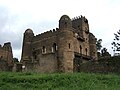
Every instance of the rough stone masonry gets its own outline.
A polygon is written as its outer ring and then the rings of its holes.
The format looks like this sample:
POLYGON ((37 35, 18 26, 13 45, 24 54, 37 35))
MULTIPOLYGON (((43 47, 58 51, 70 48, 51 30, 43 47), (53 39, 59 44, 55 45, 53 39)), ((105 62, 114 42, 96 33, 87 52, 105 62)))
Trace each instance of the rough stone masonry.
POLYGON ((54 72, 79 72, 81 63, 84 63, 90 60, 97 60, 96 40, 95 36, 89 31, 89 25, 88 21, 85 17, 81 16, 77 17, 73 19, 70 19, 69 16, 65 15, 64 15, 60 18, 59 23, 59 28, 54 29, 37 35, 34 35, 33 31, 31 29, 27 29, 24 33, 23 41, 22 52, 21 61, 20 61, 23 65, 23 71, 31 71, 45 73, 45 72, 49 73, 54 72))

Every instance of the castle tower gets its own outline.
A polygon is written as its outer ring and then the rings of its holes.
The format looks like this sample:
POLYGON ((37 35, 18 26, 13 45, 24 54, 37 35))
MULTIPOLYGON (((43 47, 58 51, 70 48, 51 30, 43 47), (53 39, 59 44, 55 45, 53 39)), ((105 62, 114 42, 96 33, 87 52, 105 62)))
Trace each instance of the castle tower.
POLYGON ((22 51, 21 62, 26 63, 24 62, 29 62, 30 61, 32 57, 30 56, 32 56, 31 45, 32 39, 34 36, 34 34, 32 30, 31 29, 27 29, 24 34, 23 41, 22 51))
POLYGON ((82 42, 80 42, 80 46, 82 49, 82 54, 86 55, 87 56, 91 55, 90 54, 89 50, 90 52, 89 47, 89 26, 88 21, 85 17, 81 16, 79 17, 77 17, 72 20, 72 26, 76 31, 78 35, 82 40, 82 42))
POLYGON ((97 51, 96 44, 96 40, 95 36, 91 33, 90 32, 89 37, 90 45, 89 43, 90 47, 90 56, 94 59, 92 60, 97 60, 98 59, 97 56, 97 51))
POLYGON ((59 26, 58 41, 58 60, 59 64, 58 62, 59 71, 64 72, 73 72, 73 60, 74 56, 73 47, 74 49, 73 43, 73 39, 72 35, 73 37, 72 24, 71 19, 68 17, 70 16, 64 15, 60 18, 59 22, 59 26))
POLYGON ((90 52, 89 43, 89 26, 88 21, 85 17, 81 17, 82 19, 82 25, 83 37, 85 41, 83 44, 84 46, 84 50, 83 48, 84 55, 89 56, 90 56, 90 52))

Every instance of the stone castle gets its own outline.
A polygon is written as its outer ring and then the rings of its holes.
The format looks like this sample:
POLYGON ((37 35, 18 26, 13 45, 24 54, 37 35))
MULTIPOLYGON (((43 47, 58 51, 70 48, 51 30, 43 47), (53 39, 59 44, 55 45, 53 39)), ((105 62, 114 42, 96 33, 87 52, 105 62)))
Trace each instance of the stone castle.
POLYGON ((0 47, 0 71, 12 71, 13 66, 14 64, 13 60, 13 56, 11 44, 10 42, 6 42, 8 43, 4 43, 3 47, 1 44, 0 47))
POLYGON ((21 60, 20 62, 23 64, 22 69, 23 67, 23 71, 32 71, 44 73, 45 72, 79 72, 80 70, 80 64, 83 63, 84 63, 90 60, 97 60, 96 40, 95 36, 89 31, 89 25, 88 20, 84 17, 83 16, 77 17, 71 20, 68 15, 64 15, 60 18, 59 23, 59 28, 54 29, 37 35, 35 36, 32 30, 31 29, 27 29, 24 34, 23 41, 22 51, 21 60))

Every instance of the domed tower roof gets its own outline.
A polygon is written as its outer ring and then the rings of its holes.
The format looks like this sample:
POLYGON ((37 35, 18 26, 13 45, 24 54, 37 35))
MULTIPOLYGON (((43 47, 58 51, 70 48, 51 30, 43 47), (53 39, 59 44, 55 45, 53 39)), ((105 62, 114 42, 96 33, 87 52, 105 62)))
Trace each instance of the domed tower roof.
POLYGON ((61 16, 60 20, 71 20, 68 15, 64 15, 62 16, 61 16))
POLYGON ((65 15, 61 16, 61 17, 59 21, 59 28, 71 28, 72 27, 72 23, 71 20, 68 15, 65 15))
POLYGON ((33 34, 33 33, 32 29, 29 28, 24 32, 28 34, 33 34))

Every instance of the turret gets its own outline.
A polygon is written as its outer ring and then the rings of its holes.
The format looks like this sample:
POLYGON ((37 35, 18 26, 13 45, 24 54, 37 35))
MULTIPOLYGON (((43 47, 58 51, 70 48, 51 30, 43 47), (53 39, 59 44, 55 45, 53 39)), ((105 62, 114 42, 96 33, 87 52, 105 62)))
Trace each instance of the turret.
POLYGON ((59 26, 58 41, 57 39, 58 43, 58 59, 59 65, 58 63, 59 69, 59 71, 64 72, 73 72, 73 57, 74 59, 73 54, 73 46, 74 48, 73 43, 73 37, 72 24, 71 19, 68 17, 70 16, 64 15, 60 18, 59 22, 59 26))
POLYGON ((75 35, 77 35, 77 39, 85 45, 83 46, 81 47, 83 47, 82 50, 83 53, 82 54, 89 56, 90 55, 89 48, 89 26, 88 21, 85 17, 81 16, 77 17, 72 20, 72 26, 77 34, 75 35))
POLYGON ((89 34, 89 25, 88 21, 85 17, 81 16, 78 17, 74 18, 73 17, 72 23, 72 27, 77 30, 77 31, 79 35, 80 36, 84 38, 85 37, 87 37, 83 35, 85 35, 84 32, 87 34, 88 32, 89 34))
POLYGON ((69 28, 69 29, 72 28, 72 23, 70 18, 68 17, 70 16, 64 15, 60 18, 59 23, 59 29, 63 30, 69 28))
POLYGON ((23 40, 22 53, 21 62, 27 62, 31 60, 31 54, 32 56, 31 51, 31 45, 32 39, 34 36, 34 34, 32 30, 31 29, 27 29, 24 34, 23 40))

